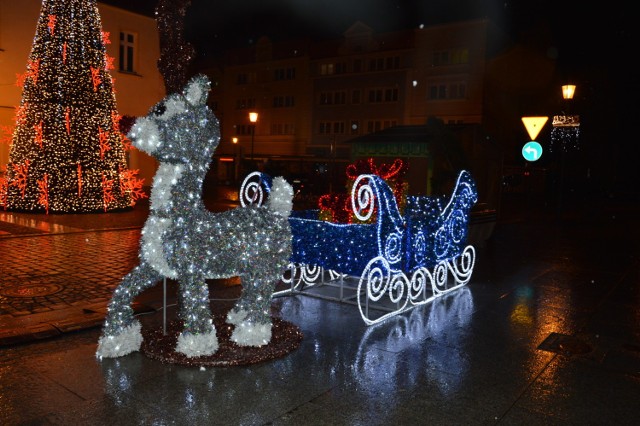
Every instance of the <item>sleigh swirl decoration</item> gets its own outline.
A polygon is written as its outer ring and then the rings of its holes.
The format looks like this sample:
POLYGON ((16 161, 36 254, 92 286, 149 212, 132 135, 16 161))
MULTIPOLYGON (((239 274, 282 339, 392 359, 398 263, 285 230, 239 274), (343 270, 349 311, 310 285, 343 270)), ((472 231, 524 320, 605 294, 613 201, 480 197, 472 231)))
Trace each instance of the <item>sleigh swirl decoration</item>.
MULTIPOLYGON (((466 244, 470 212, 477 199, 476 185, 469 172, 462 170, 449 199, 409 195, 403 215, 399 210, 393 193, 385 181, 376 175, 362 174, 356 178, 352 187, 350 202, 353 218, 352 223, 334 223, 317 219, 317 211, 293 211, 289 219, 292 231, 292 254, 288 272, 282 280, 291 286, 273 295, 302 294, 320 296, 311 289, 332 285, 339 288, 341 296, 328 298, 356 304, 365 323, 371 325, 440 297, 467 284, 472 274, 476 255, 474 247, 466 244), (357 280, 358 284, 350 287, 344 284, 348 280, 357 280)), ((261 193, 269 194, 269 176, 255 172, 248 176, 242 187, 251 187, 248 178, 260 182, 261 193)))

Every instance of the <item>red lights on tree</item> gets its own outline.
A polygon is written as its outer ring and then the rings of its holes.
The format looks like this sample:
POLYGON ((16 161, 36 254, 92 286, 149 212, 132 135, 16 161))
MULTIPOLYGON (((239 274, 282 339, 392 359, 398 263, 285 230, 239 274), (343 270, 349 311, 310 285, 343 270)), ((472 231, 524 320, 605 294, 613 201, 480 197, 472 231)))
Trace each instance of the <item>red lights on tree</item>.
POLYGON ((108 73, 113 67, 113 59, 107 55, 105 45, 110 43, 108 33, 102 31, 96 0, 43 0, 33 45, 27 63, 27 72, 17 80, 23 89, 20 106, 16 110, 16 126, 13 134, 6 180, 6 189, 3 195, 6 209, 53 212, 95 212, 128 208, 141 198, 142 179, 134 181, 135 172, 127 172, 124 138, 119 127, 121 117, 117 112, 113 77, 108 73))

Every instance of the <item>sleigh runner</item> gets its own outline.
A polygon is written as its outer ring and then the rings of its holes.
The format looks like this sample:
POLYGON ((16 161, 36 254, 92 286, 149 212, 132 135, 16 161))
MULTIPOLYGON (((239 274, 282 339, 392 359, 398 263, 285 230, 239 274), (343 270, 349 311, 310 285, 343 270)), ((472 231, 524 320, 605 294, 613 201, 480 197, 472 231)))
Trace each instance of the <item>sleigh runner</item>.
MULTIPOLYGON (((373 174, 363 174, 357 177, 352 187, 350 207, 353 220, 349 223, 335 223, 318 219, 318 210, 292 211, 289 218, 292 234, 292 253, 288 272, 282 277, 288 288, 274 292, 274 296, 301 294, 356 304, 365 323, 370 325, 431 301, 467 284, 471 277, 475 261, 475 248, 467 244, 470 210, 478 199, 475 183, 468 171, 461 171, 450 198, 419 196, 407 196, 404 213, 400 212, 392 190, 382 178, 373 174)), ((243 206, 263 203, 271 190, 271 177, 255 171, 246 177, 240 189, 240 199, 243 206)))

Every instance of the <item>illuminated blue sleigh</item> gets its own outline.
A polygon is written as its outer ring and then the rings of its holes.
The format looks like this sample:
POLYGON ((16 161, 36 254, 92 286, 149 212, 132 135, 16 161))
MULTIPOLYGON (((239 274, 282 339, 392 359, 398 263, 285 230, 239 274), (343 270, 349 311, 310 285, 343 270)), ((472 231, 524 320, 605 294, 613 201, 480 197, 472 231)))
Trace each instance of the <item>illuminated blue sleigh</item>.
MULTIPOLYGON (((367 174, 359 176, 354 183, 350 201, 353 215, 359 223, 338 224, 318 219, 318 210, 292 211, 289 219, 293 237, 290 270, 282 277, 288 288, 274 293, 274 296, 289 294, 303 294, 357 304, 365 324, 373 324, 433 300, 467 284, 471 277, 475 261, 475 249, 466 243, 471 208, 477 200, 477 192, 474 180, 466 170, 459 174, 450 198, 419 196, 408 196, 404 214, 400 213, 392 190, 379 176, 367 174)), ((254 203, 262 204, 270 189, 270 176, 255 171, 245 179, 240 190, 241 203, 245 205, 254 203)))

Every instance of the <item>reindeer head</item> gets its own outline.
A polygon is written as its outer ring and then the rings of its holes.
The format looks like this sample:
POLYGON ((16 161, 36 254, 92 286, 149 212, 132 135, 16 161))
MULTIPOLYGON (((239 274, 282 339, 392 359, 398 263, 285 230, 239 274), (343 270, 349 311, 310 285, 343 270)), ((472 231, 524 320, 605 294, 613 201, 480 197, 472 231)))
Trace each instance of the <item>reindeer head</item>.
POLYGON ((208 78, 203 75, 196 75, 189 82, 181 93, 171 94, 154 106, 146 116, 137 119, 128 135, 135 147, 151 155, 161 162, 188 164, 203 166, 208 166, 213 152, 217 146, 220 138, 219 122, 206 104, 210 85, 208 78))

